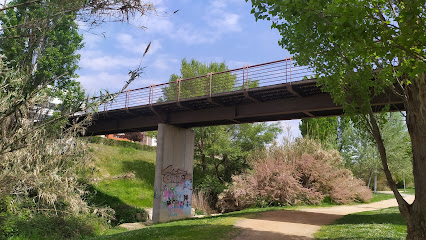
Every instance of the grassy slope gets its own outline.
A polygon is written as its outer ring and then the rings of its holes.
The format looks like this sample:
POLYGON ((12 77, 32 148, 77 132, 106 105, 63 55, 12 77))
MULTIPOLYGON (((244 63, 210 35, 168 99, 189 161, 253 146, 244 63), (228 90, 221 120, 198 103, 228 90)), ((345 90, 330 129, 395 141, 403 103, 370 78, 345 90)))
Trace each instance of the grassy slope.
POLYGON ((347 215, 333 223, 332 225, 324 226, 315 234, 315 239, 405 239, 406 235, 406 226, 403 217, 401 216, 397 207, 390 208, 374 211, 364 212, 347 215))
POLYGON ((137 207, 152 207, 155 168, 154 164, 155 160, 155 151, 145 151, 128 148, 109 146, 98 144, 91 144, 94 154, 96 168, 95 177, 102 180, 93 185, 96 190, 111 197, 116 197, 126 204, 137 207), (133 173, 135 177, 126 179, 121 176, 127 173, 133 173))

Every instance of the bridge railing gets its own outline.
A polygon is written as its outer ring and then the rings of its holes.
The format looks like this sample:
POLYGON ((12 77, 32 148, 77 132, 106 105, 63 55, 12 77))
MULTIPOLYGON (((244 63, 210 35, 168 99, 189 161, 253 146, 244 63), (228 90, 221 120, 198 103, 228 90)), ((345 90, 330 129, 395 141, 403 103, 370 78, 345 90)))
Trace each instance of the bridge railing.
POLYGON ((173 101, 178 101, 189 98, 200 97, 213 96, 217 94, 236 91, 243 91, 252 88, 270 86, 278 84, 290 83, 303 80, 311 77, 315 74, 308 66, 296 66, 292 58, 285 59, 261 64, 244 66, 244 67, 216 73, 210 73, 206 75, 185 79, 178 79, 175 81, 154 85, 147 87, 122 91, 113 101, 100 105, 99 111, 105 111, 121 109, 126 109, 131 107, 156 104, 173 101))

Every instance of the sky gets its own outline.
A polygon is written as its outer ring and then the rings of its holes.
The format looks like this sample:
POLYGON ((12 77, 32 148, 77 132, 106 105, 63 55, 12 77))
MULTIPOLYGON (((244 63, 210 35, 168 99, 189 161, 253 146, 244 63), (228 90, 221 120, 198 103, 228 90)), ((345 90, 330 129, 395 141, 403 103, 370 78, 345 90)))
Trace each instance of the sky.
MULTIPOLYGON (((101 90, 107 90, 113 92, 120 90, 124 83, 128 78, 128 72, 137 68, 141 62, 142 56, 147 44, 151 42, 150 50, 142 61, 144 71, 140 78, 134 81, 128 88, 132 89, 167 82, 172 74, 179 74, 181 59, 195 59, 204 63, 217 62, 225 62, 230 69, 282 59, 290 56, 289 52, 279 46, 280 35, 276 29, 271 29, 271 22, 260 20, 256 22, 254 16, 251 12, 251 3, 240 0, 158 0, 153 2, 156 6, 158 14, 136 18, 129 23, 107 23, 95 28, 90 28, 83 23, 79 23, 85 44, 84 48, 79 52, 81 59, 79 64, 81 68, 77 73, 80 81, 88 93, 94 95, 101 90), (162 14, 165 12, 172 13, 178 10, 175 14, 162 14)), ((281 121, 286 133, 279 137, 287 136, 296 137, 301 135, 298 129, 299 119, 290 121, 281 121)))

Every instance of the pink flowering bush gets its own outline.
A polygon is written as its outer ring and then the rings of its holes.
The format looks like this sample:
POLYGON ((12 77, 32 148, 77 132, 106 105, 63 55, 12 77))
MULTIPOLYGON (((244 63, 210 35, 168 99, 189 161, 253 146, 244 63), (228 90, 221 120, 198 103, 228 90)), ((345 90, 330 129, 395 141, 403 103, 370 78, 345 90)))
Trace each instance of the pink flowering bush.
POLYGON ((252 158, 252 170, 240 175, 234 176, 231 186, 219 195, 219 200, 217 204, 218 209, 223 212, 243 209, 252 206, 267 206, 309 204, 320 204, 324 197, 328 196, 333 203, 343 204, 356 201, 363 202, 370 200, 372 196, 371 192, 364 184, 361 180, 355 178, 351 172, 343 167, 341 158, 338 152, 334 150, 324 150, 319 143, 308 139, 301 139, 296 142, 288 146, 275 146, 266 152, 257 154, 252 158))

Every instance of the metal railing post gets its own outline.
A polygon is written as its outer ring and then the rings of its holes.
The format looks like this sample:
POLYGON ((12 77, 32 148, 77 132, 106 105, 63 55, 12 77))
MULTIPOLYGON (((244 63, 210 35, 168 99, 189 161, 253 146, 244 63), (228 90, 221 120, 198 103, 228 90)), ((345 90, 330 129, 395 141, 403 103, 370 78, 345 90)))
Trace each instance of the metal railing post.
POLYGON ((180 96, 181 84, 181 80, 183 79, 177 79, 178 87, 177 101, 179 102, 180 100, 180 96))
POLYGON ((129 102, 129 90, 126 90, 125 106, 126 110, 128 108, 129 102))
POLYGON ((152 105, 152 101, 153 95, 152 97, 153 89, 153 84, 151 84, 149 90, 149 104, 152 105))
POLYGON ((248 64, 246 69, 247 69, 246 79, 247 77, 246 86, 247 84, 246 89, 250 88, 249 87, 249 67, 250 67, 248 64))
POLYGON ((292 83, 292 75, 291 77, 292 69, 292 55, 290 58, 290 83, 292 83))
POLYGON ((244 64, 243 69, 243 80, 242 87, 244 90, 245 80, 245 67, 246 67, 244 64))
POLYGON ((288 58, 286 58, 285 64, 286 62, 285 71, 285 75, 286 85, 288 82, 288 72, 287 74, 288 68, 288 58))
POLYGON ((210 78, 209 83, 209 94, 211 98, 212 92, 212 77, 213 73, 211 72, 208 74, 210 75, 209 80, 210 78))

